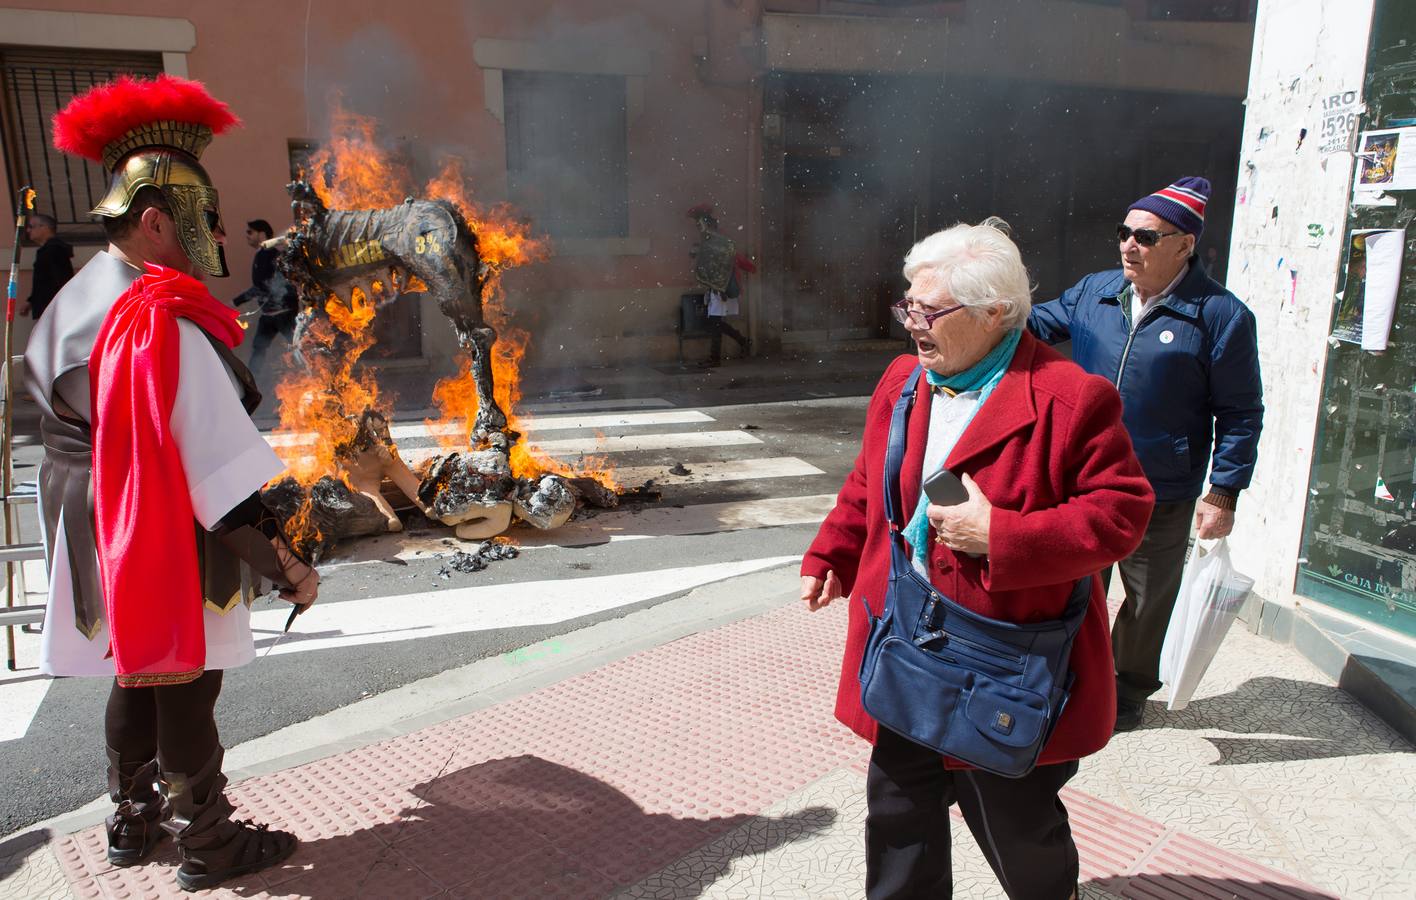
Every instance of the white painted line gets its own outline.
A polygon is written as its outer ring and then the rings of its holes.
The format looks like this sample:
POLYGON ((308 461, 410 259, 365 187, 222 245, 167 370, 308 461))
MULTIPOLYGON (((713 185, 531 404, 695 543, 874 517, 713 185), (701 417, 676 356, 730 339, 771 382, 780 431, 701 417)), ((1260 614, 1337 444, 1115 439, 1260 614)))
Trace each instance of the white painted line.
MULTIPOLYGON (((741 431, 704 431, 678 433, 596 437, 545 441, 532 441, 532 445, 548 455, 562 457, 575 456, 583 454, 597 455, 640 451, 708 447, 753 445, 763 443, 750 433, 741 431)), ((415 467, 424 461, 445 452, 440 447, 400 448, 400 457, 411 467, 415 467)), ((313 457, 304 456, 296 457, 298 449, 273 445, 277 453, 287 465, 300 461, 313 461, 313 457)))
POLYGON ((596 437, 531 442, 545 453, 560 456, 588 453, 595 454, 704 447, 753 445, 763 443, 760 439, 747 432, 738 430, 728 430, 596 437))
MULTIPOLYGON (((349 646, 360 646, 531 625, 549 625, 685 591, 701 585, 794 562, 800 557, 785 556, 602 576, 478 586, 315 605, 298 619, 296 628, 269 652, 279 655, 349 646)), ((257 634, 257 652, 277 639, 289 612, 284 608, 253 611, 251 623, 257 634)))
MULTIPOLYGON (((637 512, 626 510, 606 511, 588 519, 573 521, 554 531, 538 531, 521 525, 506 535, 524 549, 585 546, 611 542, 648 539, 663 536, 718 533, 766 527, 819 523, 834 506, 834 493, 672 507, 650 507, 637 512)), ((450 529, 438 528, 428 535, 412 536, 401 533, 360 539, 345 546, 342 552, 319 565, 322 571, 395 558, 405 560, 428 560, 452 553, 455 549, 476 547, 480 541, 458 542, 450 529)))
MULTIPOLYGON (((711 417, 697 410, 667 410, 652 412, 611 413, 596 415, 569 414, 527 417, 520 423, 527 433, 557 430, 592 429, 645 426, 694 424, 714 421, 711 417)), ((464 427, 456 424, 430 425, 425 422, 394 425, 389 429, 394 441, 460 434, 464 427)), ((290 432, 267 435, 267 442, 275 448, 313 444, 316 436, 313 432, 290 432)))
POLYGON ((0 742, 15 740, 24 737, 53 680, 48 676, 38 674, 37 670, 30 669, 24 679, 15 679, 15 675, 20 673, 6 673, 12 677, 0 681, 0 742))
POLYGON ((793 457, 772 457, 766 458, 703 462, 684 464, 689 473, 685 475, 671 473, 672 466, 615 467, 614 475, 622 485, 632 487, 652 481, 658 486, 804 476, 823 474, 822 470, 800 459, 793 457))
POLYGON ((580 401, 570 400, 553 402, 549 401, 528 403, 518 407, 517 412, 531 415, 547 413, 658 408, 671 408, 675 405, 667 400, 659 398, 633 398, 629 399, 605 399, 580 401))
MULTIPOLYGON (((597 429, 621 427, 690 424, 715 421, 710 417, 696 410, 666 410, 668 411, 590 415, 573 414, 563 415, 548 415, 525 418, 521 423, 528 433, 553 430, 597 429)), ((446 426, 430 427, 425 423, 396 425, 389 430, 395 440, 419 437, 429 437, 438 434, 456 434, 460 428, 446 426)))
POLYGON ((591 518, 571 522, 555 531, 518 531, 513 536, 521 546, 529 548, 547 546, 573 547, 614 541, 639 540, 672 535, 705 534, 757 528, 821 522, 834 506, 835 494, 823 494, 795 497, 777 497, 746 501, 690 505, 681 508, 653 507, 639 511, 619 510, 602 513, 591 518))

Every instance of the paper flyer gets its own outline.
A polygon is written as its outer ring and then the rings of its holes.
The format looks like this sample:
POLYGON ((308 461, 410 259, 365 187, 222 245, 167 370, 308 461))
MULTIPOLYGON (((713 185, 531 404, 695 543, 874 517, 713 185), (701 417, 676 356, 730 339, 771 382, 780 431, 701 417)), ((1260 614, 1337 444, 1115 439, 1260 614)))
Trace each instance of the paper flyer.
POLYGON ((1384 193, 1405 190, 1416 190, 1416 127, 1367 131, 1361 134, 1356 153, 1358 161, 1357 172, 1354 182, 1354 202, 1372 204, 1384 193))
POLYGON ((1387 347, 1399 290, 1400 274, 1405 235, 1403 230, 1379 229, 1353 231, 1349 239, 1345 281, 1342 291, 1338 294, 1332 336, 1341 341, 1359 344, 1364 351, 1383 351, 1387 347))

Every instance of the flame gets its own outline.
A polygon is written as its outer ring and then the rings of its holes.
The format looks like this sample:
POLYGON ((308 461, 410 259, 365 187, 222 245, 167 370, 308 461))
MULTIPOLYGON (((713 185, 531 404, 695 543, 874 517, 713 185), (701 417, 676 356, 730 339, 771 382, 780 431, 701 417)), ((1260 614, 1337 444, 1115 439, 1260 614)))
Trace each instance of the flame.
MULTIPOLYGON (((505 203, 484 209, 474 202, 459 158, 446 159, 439 174, 426 186, 427 197, 447 200, 457 208, 478 240, 478 253, 487 269, 483 289, 483 316, 498 334, 491 358, 496 400, 508 418, 508 427, 521 435, 509 453, 509 463, 514 477, 534 479, 546 474, 592 478, 611 490, 619 489, 607 458, 583 458, 577 466, 556 460, 527 441, 523 419, 515 411, 522 395, 520 369, 532 337, 528 331, 515 325, 506 306, 502 278, 503 271, 547 258, 550 249, 545 241, 532 236, 529 224, 517 218, 513 209, 505 203)), ((429 421, 445 450, 468 446, 478 405, 470 358, 464 355, 459 362, 459 375, 440 381, 434 390, 434 401, 442 413, 441 419, 429 421)))
MULTIPOLYGON (((506 203, 485 208, 474 201, 459 159, 446 159, 436 176, 417 192, 408 166, 378 144, 376 120, 349 112, 335 102, 331 139, 311 156, 305 178, 329 209, 374 209, 397 205, 408 195, 451 201, 477 239, 479 255, 485 267, 483 313, 497 334, 492 363, 497 398, 513 430, 522 431, 515 410, 521 396, 520 368, 530 342, 530 333, 514 324, 506 307, 501 275, 508 269, 548 258, 549 248, 506 203)), ((288 474, 307 487, 322 477, 339 472, 338 453, 357 435, 360 413, 370 407, 392 419, 391 404, 380 396, 372 374, 356 365, 375 340, 370 327, 386 288, 375 281, 370 292, 354 289, 347 300, 332 295, 324 305, 329 318, 314 320, 305 339, 317 350, 306 355, 310 371, 295 370, 275 389, 280 402, 280 423, 275 433, 315 433, 316 445, 298 441, 282 453, 288 474)), ((459 360, 459 375, 439 381, 432 395, 443 417, 428 423, 445 449, 467 450, 478 404, 468 356, 459 360)), ((534 478, 546 473, 593 478, 610 489, 617 489, 608 461, 583 458, 576 466, 561 462, 538 450, 522 435, 509 453, 512 470, 517 477, 534 478)), ((293 533, 319 540, 307 505, 289 524, 293 533)), ((389 294, 426 292, 426 285, 414 277, 387 287, 389 294)))

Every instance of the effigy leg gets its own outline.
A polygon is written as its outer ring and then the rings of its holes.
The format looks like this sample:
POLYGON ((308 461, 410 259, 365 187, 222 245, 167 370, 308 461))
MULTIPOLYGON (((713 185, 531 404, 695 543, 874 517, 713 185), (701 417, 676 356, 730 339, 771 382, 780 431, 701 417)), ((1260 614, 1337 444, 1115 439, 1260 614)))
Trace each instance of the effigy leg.
POLYGON ((491 355, 497 332, 490 327, 483 325, 462 332, 464 346, 471 354, 471 369, 478 397, 478 410, 473 424, 472 435, 474 443, 504 446, 507 441, 507 417, 496 401, 494 378, 491 362, 491 355))

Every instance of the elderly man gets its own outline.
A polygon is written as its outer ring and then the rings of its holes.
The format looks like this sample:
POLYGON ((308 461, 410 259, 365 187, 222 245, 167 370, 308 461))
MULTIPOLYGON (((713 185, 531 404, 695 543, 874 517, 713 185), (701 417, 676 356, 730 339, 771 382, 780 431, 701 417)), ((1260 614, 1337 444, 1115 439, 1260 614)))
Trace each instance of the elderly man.
POLYGON ((1232 530, 1238 493, 1249 485, 1255 463, 1263 410, 1254 314, 1235 296, 1214 280, 1195 255, 1211 185, 1203 178, 1187 177, 1134 203, 1117 230, 1122 269, 1088 275, 1059 298, 1034 307, 1028 322, 1031 332, 1050 344, 1071 339, 1075 363, 1114 382, 1122 396, 1125 424, 1156 497, 1156 507, 1141 547, 1119 564, 1126 597, 1112 632, 1117 681, 1117 731, 1131 730, 1141 724, 1145 700, 1162 686, 1157 675, 1161 645, 1179 589, 1192 521, 1200 539, 1224 538, 1232 530), (1213 448, 1209 492, 1199 497, 1213 448))
POLYGON ((57 235, 57 219, 45 214, 33 214, 27 218, 26 238, 37 247, 34 260, 31 293, 30 297, 20 304, 19 311, 22 315, 29 314, 37 321, 58 292, 74 275, 72 260, 74 253, 72 247, 57 235))

